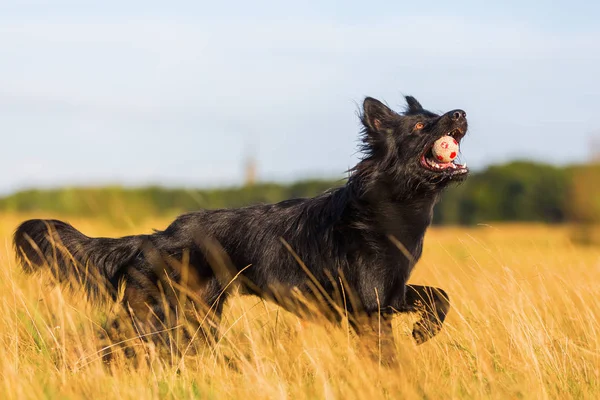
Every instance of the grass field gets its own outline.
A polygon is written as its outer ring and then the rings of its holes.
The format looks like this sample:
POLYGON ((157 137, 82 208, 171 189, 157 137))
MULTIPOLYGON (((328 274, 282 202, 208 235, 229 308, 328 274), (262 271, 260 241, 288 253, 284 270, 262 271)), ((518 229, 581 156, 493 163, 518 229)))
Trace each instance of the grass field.
MULTIPOLYGON (((182 360, 171 357, 156 357, 149 348, 146 362, 137 366, 119 356, 109 365, 103 363, 97 351, 108 344, 98 335, 110 309, 94 307, 80 297, 48 284, 48 278, 23 275, 15 265, 9 237, 22 217, 0 215, 0 338, 0 399, 60 398, 179 399, 195 398, 276 399, 331 398, 391 399, 506 398, 514 399, 575 398, 600 399, 600 247, 579 247, 569 242, 568 229, 538 225, 492 225, 468 229, 448 228, 430 230, 426 238, 424 255, 410 281, 439 286, 447 291, 454 306, 440 335, 418 348, 410 338, 411 316, 395 318, 395 333, 400 366, 393 369, 379 367, 378 363, 359 356, 354 339, 345 329, 307 323, 254 297, 236 297, 226 306, 223 323, 225 334, 218 346, 182 360), (225 364, 223 354, 232 360, 225 364)), ((120 235, 164 227, 168 221, 153 221, 143 225, 118 230, 98 222, 71 220, 89 235, 120 235)))

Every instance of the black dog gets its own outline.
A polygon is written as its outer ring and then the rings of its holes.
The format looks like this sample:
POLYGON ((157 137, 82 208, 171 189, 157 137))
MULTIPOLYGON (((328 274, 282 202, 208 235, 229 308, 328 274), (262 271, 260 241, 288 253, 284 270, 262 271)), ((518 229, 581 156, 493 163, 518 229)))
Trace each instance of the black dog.
POLYGON ((406 112, 398 114, 374 98, 365 98, 361 117, 364 127, 362 136, 364 157, 353 169, 346 184, 314 198, 289 200, 270 205, 258 205, 237 209, 203 210, 182 215, 164 230, 152 234, 113 238, 89 238, 65 222, 53 220, 28 220, 17 228, 13 242, 22 265, 28 272, 47 265, 61 281, 77 281, 90 295, 108 288, 116 297, 119 287, 123 303, 139 324, 150 331, 175 323, 168 318, 181 306, 177 293, 196 299, 193 309, 200 303, 206 306, 198 331, 215 334, 214 329, 206 329, 206 315, 214 328, 218 322, 222 306, 233 281, 246 293, 256 294, 300 315, 327 310, 332 318, 339 320, 345 314, 361 336, 377 330, 379 343, 389 344, 391 336, 391 317, 394 313, 416 311, 421 313, 421 319, 414 324, 413 336, 417 343, 425 342, 439 331, 449 308, 448 296, 443 290, 425 286, 407 285, 407 281, 422 252, 424 235, 432 219, 433 208, 442 190, 450 183, 462 180, 469 174, 466 167, 457 163, 435 164, 431 150, 433 143, 442 136, 449 135, 460 141, 467 131, 466 113, 461 110, 454 110, 440 116, 424 109, 416 99, 408 96, 406 112))

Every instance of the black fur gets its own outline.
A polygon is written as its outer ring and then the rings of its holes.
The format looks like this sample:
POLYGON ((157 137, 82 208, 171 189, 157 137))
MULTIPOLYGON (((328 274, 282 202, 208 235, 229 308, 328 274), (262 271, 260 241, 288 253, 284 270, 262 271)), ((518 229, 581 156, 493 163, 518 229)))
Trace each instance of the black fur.
POLYGON ((87 237, 66 223, 53 220, 29 220, 17 228, 13 242, 22 265, 29 271, 42 266, 50 266, 59 280, 75 280, 93 294, 107 288, 115 297, 120 282, 125 283, 124 303, 130 311, 146 315, 141 319, 169 325, 166 315, 178 302, 171 296, 161 303, 159 293, 175 282, 210 308, 216 322, 231 281, 237 282, 244 291, 270 299, 290 310, 304 315, 316 303, 321 310, 328 309, 336 320, 347 310, 357 331, 365 335, 374 328, 372 316, 376 316, 378 335, 391 335, 390 315, 397 312, 422 311, 422 318, 414 326, 413 337, 420 344, 438 332, 449 308, 448 298, 443 290, 406 284, 422 251, 425 232, 431 222, 433 209, 440 193, 448 184, 465 178, 468 170, 451 168, 438 172, 422 164, 422 157, 426 156, 434 141, 451 132, 459 142, 468 128, 463 110, 454 110, 440 116, 426 110, 412 97, 406 97, 408 106, 404 113, 397 113, 373 98, 365 98, 361 117, 364 127, 362 137, 364 157, 353 169, 346 184, 314 198, 288 200, 275 204, 257 205, 236 209, 203 210, 182 215, 164 230, 146 235, 130 236, 116 239, 87 237), (305 304, 297 299, 296 293, 308 298, 305 304), (185 272, 188 265, 192 275, 185 272))

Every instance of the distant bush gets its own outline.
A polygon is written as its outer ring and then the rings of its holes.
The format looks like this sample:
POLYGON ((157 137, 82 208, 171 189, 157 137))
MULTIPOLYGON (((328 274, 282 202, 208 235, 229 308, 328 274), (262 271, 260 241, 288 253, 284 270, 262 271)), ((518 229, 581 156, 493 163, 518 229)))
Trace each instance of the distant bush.
POLYGON ((294 197, 311 197, 343 182, 340 181, 308 180, 287 185, 266 183, 245 187, 200 190, 196 189, 174 189, 155 186, 138 188, 112 187, 87 188, 83 187, 45 190, 25 190, 0 199, 0 210, 8 212, 41 212, 82 217, 101 217, 115 222, 124 221, 138 222, 145 218, 170 215, 202 208, 214 209, 218 208, 237 207, 260 203, 271 203, 294 197))
MULTIPOLYGON (((545 164, 521 161, 492 166, 482 171, 474 172, 463 184, 449 188, 443 195, 435 210, 434 223, 468 225, 498 221, 542 222, 559 223, 568 221, 595 224, 600 222, 600 165, 576 166, 563 168, 545 164)), ((306 180, 290 184, 262 183, 251 186, 214 189, 174 189, 155 186, 136 188, 112 187, 90 188, 71 188, 48 190, 27 190, 0 199, 0 211, 25 212, 39 212, 86 217, 96 216, 117 222, 121 221, 138 222, 144 218, 164 216, 204 208, 208 209, 238 207, 260 203, 272 203, 290 198, 314 196, 330 188, 343 184, 343 180, 306 180)))
POLYGON ((568 192, 569 173, 567 169, 544 164, 521 161, 517 161, 504 165, 492 166, 480 172, 473 174, 461 185, 448 189, 435 211, 434 223, 468 225, 490 221, 531 221, 562 222, 566 219, 565 210, 565 204, 568 192))
POLYGON ((571 177, 569 187, 569 200, 567 204, 566 210, 569 220, 574 223, 574 227, 573 238, 580 243, 600 243, 600 164, 591 164, 571 168, 571 177))

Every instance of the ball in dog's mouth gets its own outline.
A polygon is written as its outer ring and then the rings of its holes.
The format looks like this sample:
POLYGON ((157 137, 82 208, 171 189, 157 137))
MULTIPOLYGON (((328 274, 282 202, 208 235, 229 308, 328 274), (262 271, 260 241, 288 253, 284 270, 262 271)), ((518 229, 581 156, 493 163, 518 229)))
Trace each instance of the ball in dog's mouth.
POLYGON ((439 139, 433 144, 432 149, 432 153, 434 157, 437 162, 447 163, 453 161, 457 157, 459 150, 459 145, 457 141, 453 137, 449 136, 444 136, 439 139))
POLYGON ((423 155, 421 159, 421 165, 427 169, 434 171, 442 171, 449 170, 453 172, 462 174, 467 172, 466 164, 460 164, 456 162, 456 159, 459 154, 459 142, 454 138, 452 134, 448 134, 435 141, 431 147, 423 155))

